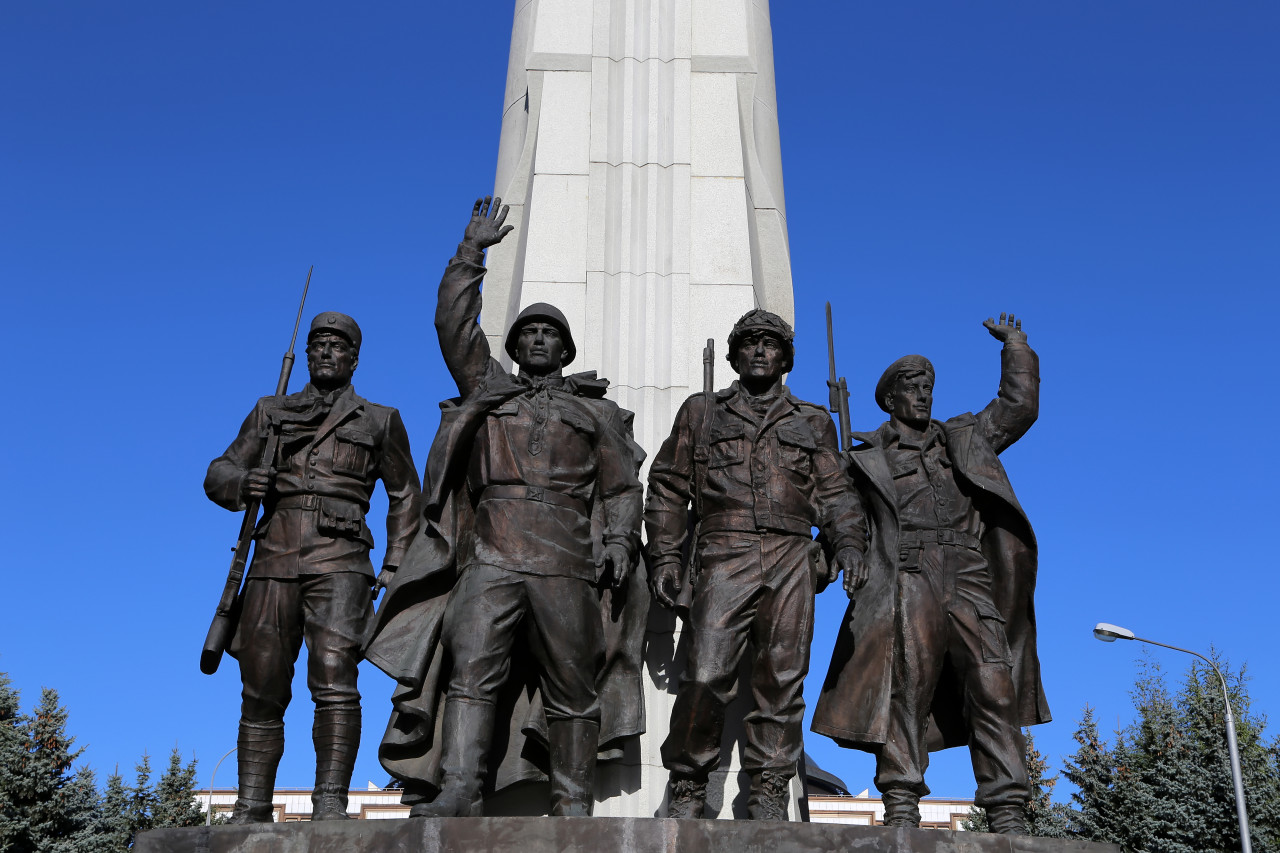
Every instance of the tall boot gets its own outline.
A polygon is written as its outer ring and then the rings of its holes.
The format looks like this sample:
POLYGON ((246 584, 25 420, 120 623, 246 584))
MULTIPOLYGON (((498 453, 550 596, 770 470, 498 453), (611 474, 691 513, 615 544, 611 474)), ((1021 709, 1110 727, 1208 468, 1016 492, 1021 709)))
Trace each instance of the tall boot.
POLYGON ((478 817, 483 815, 482 784, 496 713, 494 704, 455 698, 447 698, 443 712, 442 729, 443 750, 441 759, 442 785, 440 792, 432 802, 415 805, 411 810, 411 817, 446 817, 465 816, 478 817))
POLYGON ((284 750, 283 721, 253 722, 241 719, 237 741, 238 793, 230 823, 237 824, 269 823, 273 821, 272 799, 277 768, 284 750))
POLYGON ((1009 805, 990 806, 986 808, 990 832, 1009 835, 1028 835, 1025 808, 1021 805, 1013 804, 1009 805))
POLYGON ((548 734, 550 757, 550 816, 591 816, 594 802, 594 780, 599 738, 599 722, 580 719, 549 721, 548 734))
POLYGON ((359 744, 361 725, 361 711, 358 705, 326 706, 316 708, 313 726, 313 739, 317 760, 316 781, 312 796, 312 821, 347 820, 348 791, 359 744))
POLYGON ((918 806, 919 800, 919 795, 909 791, 898 789, 882 791, 882 800, 885 810, 884 825, 891 826, 919 827, 921 817, 918 806))
POLYGON ((787 820, 791 776, 768 770, 763 770, 753 774, 748 803, 749 818, 753 820, 770 820, 783 821, 787 820))

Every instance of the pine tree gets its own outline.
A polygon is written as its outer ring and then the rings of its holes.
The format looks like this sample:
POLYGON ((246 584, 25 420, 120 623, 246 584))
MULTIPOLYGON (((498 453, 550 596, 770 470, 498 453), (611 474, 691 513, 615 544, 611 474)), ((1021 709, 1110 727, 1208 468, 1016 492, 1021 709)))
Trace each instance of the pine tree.
POLYGON ((1117 772, 1115 756, 1099 735, 1093 709, 1086 706, 1081 721, 1073 737, 1079 746, 1075 753, 1065 760, 1063 775, 1078 789, 1070 795, 1074 807, 1068 810, 1068 826, 1071 834, 1089 840, 1119 843, 1117 828, 1120 819, 1114 810, 1113 786, 1117 772))
POLYGON ((197 799, 195 790, 197 762, 194 758, 184 766, 179 748, 173 747, 168 768, 162 775, 156 787, 152 826, 158 827, 176 827, 200 825, 204 823, 204 814, 197 799))
POLYGON ((17 841, 22 831, 22 818, 17 797, 26 756, 26 738, 27 718, 19 712, 20 695, 12 686, 7 674, 0 672, 0 852, 16 849, 17 841))
POLYGON ((101 801, 101 818, 99 835, 102 851, 126 851, 133 840, 133 833, 129 792, 118 769, 108 777, 101 801))
POLYGON ((152 828, 157 797, 150 783, 151 767, 149 755, 145 753, 135 767, 136 777, 135 785, 128 789, 128 801, 127 814, 130 833, 130 846, 134 836, 138 833, 152 828))

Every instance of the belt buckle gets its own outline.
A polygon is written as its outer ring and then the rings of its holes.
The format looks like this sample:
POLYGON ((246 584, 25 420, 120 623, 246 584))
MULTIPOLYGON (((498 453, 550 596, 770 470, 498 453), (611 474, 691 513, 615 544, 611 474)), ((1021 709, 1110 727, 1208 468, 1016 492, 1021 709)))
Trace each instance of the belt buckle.
POLYGON ((303 495, 303 501, 302 505, 304 509, 314 509, 318 507, 319 503, 319 496, 313 494, 303 495))
POLYGON ((957 544, 957 538, 956 531, 949 529, 941 529, 937 531, 939 544, 946 545, 953 545, 957 544))
POLYGON ((536 502, 545 502, 545 496, 544 489, 540 487, 527 487, 526 495, 526 499, 536 502))

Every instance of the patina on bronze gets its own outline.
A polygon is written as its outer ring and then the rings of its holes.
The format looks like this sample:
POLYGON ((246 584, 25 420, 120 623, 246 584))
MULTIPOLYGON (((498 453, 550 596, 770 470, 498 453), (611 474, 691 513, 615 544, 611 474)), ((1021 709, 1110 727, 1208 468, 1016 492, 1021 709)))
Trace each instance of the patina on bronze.
POLYGON ((413 816, 478 816, 486 794, 520 781, 550 777, 550 814, 589 816, 593 806, 593 781, 597 759, 618 757, 624 740, 643 731, 640 651, 648 600, 637 566, 643 493, 637 474, 644 454, 631 438, 631 414, 604 398, 608 383, 591 372, 565 376, 562 370, 577 354, 571 330, 561 311, 542 302, 524 309, 505 338, 505 348, 520 369, 514 377, 494 359, 479 324, 484 251, 511 231, 499 198, 477 200, 463 238, 440 283, 435 321, 442 355, 462 395, 446 403, 427 465, 423 526, 382 605, 367 657, 397 680, 391 719, 379 753, 384 767, 403 783, 413 816))
POLYGON ((868 517, 871 539, 865 562, 844 578, 851 599, 811 727, 844 745, 876 754, 876 786, 883 796, 888 825, 918 826, 918 800, 930 791, 923 780, 930 750, 968 744, 977 782, 976 803, 986 809, 994 832, 1025 834, 1024 808, 1029 796, 1021 727, 1050 721, 1040 677, 1033 607, 1037 541, 997 456, 1029 430, 1038 416, 1039 362, 1013 314, 983 324, 1003 345, 1000 393, 984 410, 943 421, 931 420, 934 366, 920 355, 895 360, 876 385, 876 402, 891 418, 874 432, 854 434, 857 444, 845 455, 868 517))
POLYGON ((842 469, 832 419, 826 409, 794 398, 781 381, 794 360, 793 331, 778 315, 757 309, 741 317, 729 337, 728 360, 739 377, 727 390, 688 398, 651 468, 645 518, 651 558, 653 595, 662 605, 673 608, 682 592, 693 591, 686 627, 692 634, 687 667, 672 711, 670 734, 662 746, 663 763, 671 772, 667 813, 672 817, 699 818, 704 808, 708 774, 719 765, 726 707, 735 696, 739 663, 750 641, 754 648, 751 683, 753 707, 746 717, 743 765, 752 778, 748 807, 752 819, 786 819, 789 785, 802 751, 803 681, 808 669, 816 593, 840 570, 859 563, 866 536, 856 494, 842 469), (686 543, 691 504, 700 515, 695 543, 686 543), (834 557, 829 563, 810 531, 816 526, 834 557), (680 558, 686 545, 695 550, 692 572, 680 558))
POLYGON ((350 382, 357 365, 362 333, 352 317, 325 311, 312 320, 306 349, 311 382, 298 394, 260 398, 227 451, 210 464, 204 486, 209 499, 233 511, 260 500, 265 511, 255 530, 253 558, 237 606, 238 618, 228 652, 239 661, 243 687, 238 742, 239 788, 233 823, 271 823, 275 772, 283 751, 283 715, 290 700, 293 667, 304 639, 308 650, 308 683, 316 708, 312 735, 318 759, 313 797, 313 820, 345 819, 349 784, 360 736, 360 698, 357 689, 357 664, 372 612, 370 589, 392 577, 417 529, 420 491, 405 429, 397 410, 359 398, 350 382), (373 539, 365 519, 374 485, 381 478, 389 499, 387 522, 388 542, 382 571, 376 581, 369 554, 373 539), (262 465, 264 446, 279 437, 274 459, 262 465))

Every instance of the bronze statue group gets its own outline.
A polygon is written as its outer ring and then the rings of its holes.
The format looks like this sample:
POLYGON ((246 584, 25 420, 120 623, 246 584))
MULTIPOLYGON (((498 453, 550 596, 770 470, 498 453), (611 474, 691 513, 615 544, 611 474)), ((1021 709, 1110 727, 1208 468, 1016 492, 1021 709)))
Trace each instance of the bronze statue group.
POLYGON ((644 732, 643 638, 650 602, 679 611, 692 638, 661 755, 669 774, 667 816, 701 818, 744 653, 750 650, 750 708, 742 722, 751 819, 784 820, 802 751, 803 683, 809 668, 815 595, 842 575, 849 601, 811 729, 874 756, 887 825, 918 826, 930 750, 967 744, 992 831, 1023 834, 1029 795, 1021 727, 1049 721, 1036 652, 1033 602, 1037 543, 997 456, 1034 424, 1038 409, 1038 359, 1012 314, 983 324, 1002 345, 999 395, 978 413, 932 419, 933 365, 918 354, 895 360, 875 386, 875 402, 890 418, 842 453, 828 409, 795 398, 782 381, 795 360, 792 328, 774 313, 753 309, 733 326, 726 355, 738 381, 686 400, 649 470, 647 496, 639 475, 645 454, 632 437, 632 414, 606 398, 607 379, 563 372, 577 356, 572 330, 554 305, 532 304, 511 324, 504 347, 519 373, 500 365, 479 325, 484 252, 512 230, 499 199, 479 199, 439 287, 435 320, 440 349, 460 395, 446 402, 420 485, 398 411, 363 400, 351 387, 362 336, 354 320, 337 312, 316 315, 306 341, 310 381, 300 393, 261 398, 227 451, 210 465, 204 489, 212 500, 233 511, 260 499, 264 509, 229 651, 240 662, 243 690, 234 823, 268 822, 294 663, 305 639, 317 761, 313 820, 343 819, 362 724, 356 665, 364 656, 395 679, 393 707, 378 758, 402 786, 413 817, 481 816, 486 796, 522 781, 549 779, 551 816, 591 815, 596 761, 617 758, 628 740, 644 732), (373 573, 365 514, 378 479, 388 493, 387 548, 381 573, 373 573), (279 439, 274 460, 262 463, 268 438, 279 439), (369 592, 387 591, 375 613, 369 592))

